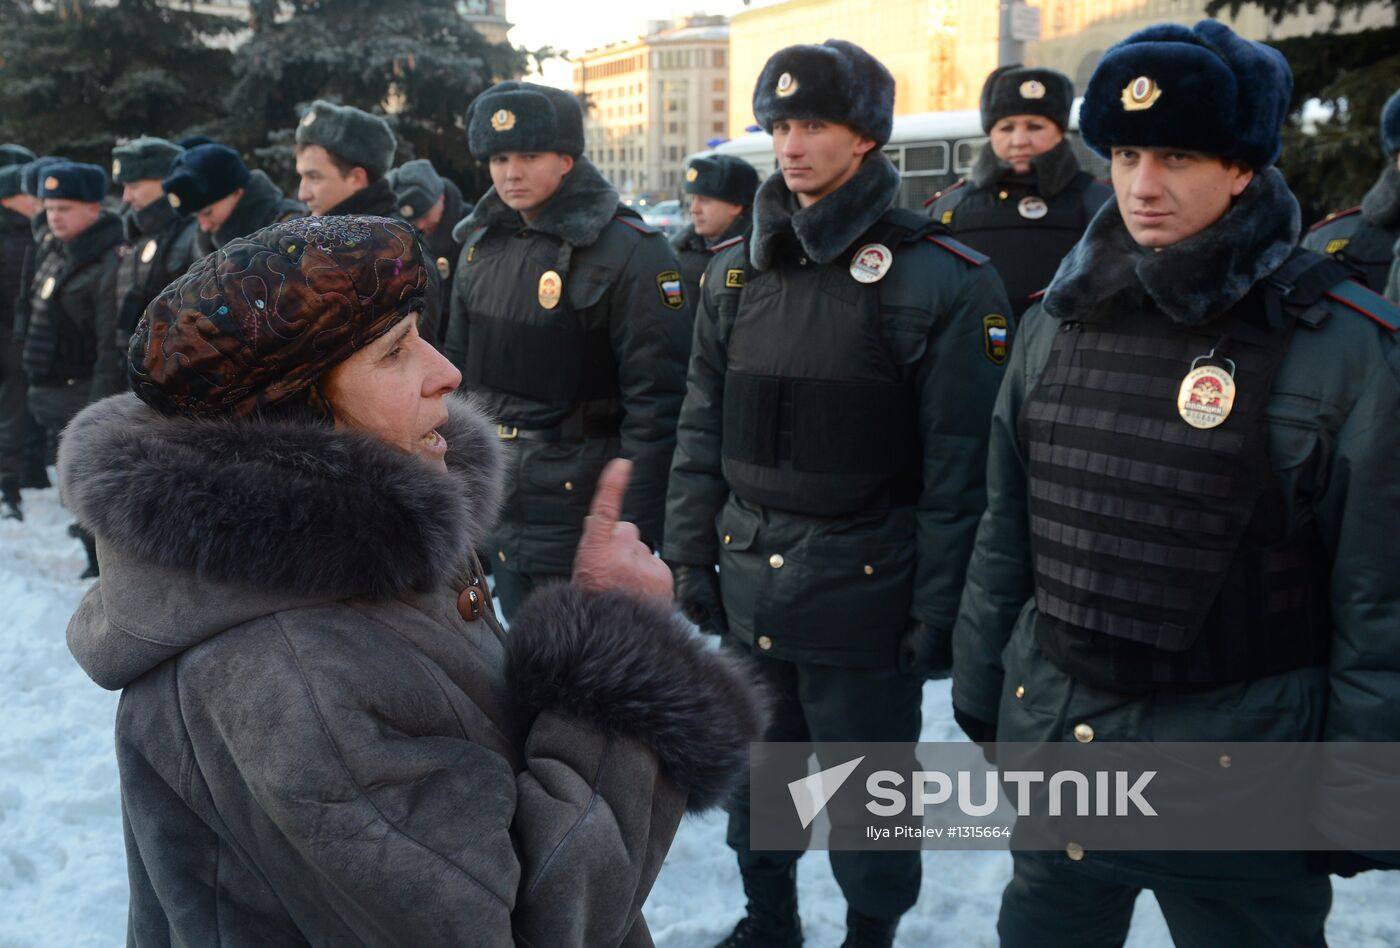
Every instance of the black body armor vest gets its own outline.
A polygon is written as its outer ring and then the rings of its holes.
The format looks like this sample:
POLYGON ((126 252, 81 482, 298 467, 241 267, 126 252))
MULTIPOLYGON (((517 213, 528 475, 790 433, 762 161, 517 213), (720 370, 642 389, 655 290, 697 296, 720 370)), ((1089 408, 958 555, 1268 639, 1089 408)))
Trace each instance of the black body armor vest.
MULTIPOLYGON (((1185 330, 1149 307, 1061 325, 1043 374, 1021 410, 1020 431, 1028 468, 1031 548, 1038 618, 1034 632, 1049 659, 1079 680, 1117 692, 1217 686, 1326 662, 1331 625, 1326 558, 1312 525, 1289 535, 1283 493, 1270 467, 1264 408, 1297 324, 1318 324, 1326 312, 1289 299, 1277 285, 1257 288, 1228 314, 1206 325, 1185 330), (1237 393, 1232 412, 1220 426, 1204 430, 1190 426, 1177 411, 1177 391, 1194 360, 1214 350, 1213 365, 1232 360, 1237 393)), ((1321 274, 1316 254, 1295 252, 1295 265, 1336 282, 1337 270, 1321 274)))

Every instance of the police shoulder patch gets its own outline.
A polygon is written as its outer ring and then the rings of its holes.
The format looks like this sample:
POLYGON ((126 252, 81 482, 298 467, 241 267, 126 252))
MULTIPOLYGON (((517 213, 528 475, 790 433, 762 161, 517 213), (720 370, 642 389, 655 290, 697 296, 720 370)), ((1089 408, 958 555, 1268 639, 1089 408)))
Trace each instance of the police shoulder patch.
POLYGON ((1345 218, 1360 213, 1361 209, 1359 205, 1354 207, 1328 214, 1322 219, 1314 224, 1309 228, 1309 232, 1315 231, 1341 218, 1345 218))
POLYGON ((953 238, 943 234, 927 235, 927 240, 941 247, 974 266, 981 266, 989 262, 989 257, 953 238))
POLYGON ((1400 327, 1400 307, 1381 295, 1352 280, 1345 280, 1326 292, 1325 296, 1365 316, 1389 331, 1394 332, 1400 327))
POLYGON ((726 270, 724 286, 729 289, 742 289, 744 285, 744 270, 740 268, 731 268, 726 270))
POLYGON ((1007 318, 1000 314, 989 314, 983 317, 983 330, 984 354, 994 365, 1001 365, 1006 362, 1009 351, 1009 326, 1007 318))
POLYGON ((663 304, 669 308, 676 310, 683 308, 684 302, 680 273, 675 270, 667 270, 657 274, 656 281, 663 304))
POLYGON ((744 242, 746 238, 745 235, 739 235, 716 244, 710 247, 711 252, 716 252, 738 244, 744 242))
POLYGON ((616 214, 613 219, 644 235, 654 235, 660 233, 657 229, 647 224, 643 221, 625 214, 616 214))

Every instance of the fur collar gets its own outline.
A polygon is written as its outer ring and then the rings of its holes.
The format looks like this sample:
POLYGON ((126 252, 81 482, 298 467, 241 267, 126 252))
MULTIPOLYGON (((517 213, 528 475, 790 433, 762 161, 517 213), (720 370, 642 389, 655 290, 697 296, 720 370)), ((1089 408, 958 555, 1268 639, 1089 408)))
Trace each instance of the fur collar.
POLYGON ((217 249, 237 238, 249 235, 265 226, 273 219, 277 205, 283 200, 284 194, 262 170, 253 170, 241 198, 224 223, 213 236, 212 246, 217 249))
POLYGON ((31 220, 18 212, 8 208, 0 207, 0 232, 15 234, 22 234, 27 238, 31 237, 31 220))
POLYGON ((98 258, 112 248, 123 242, 121 219, 115 214, 107 210, 103 209, 93 223, 84 231, 70 241, 58 241, 57 245, 72 271, 98 258))
POLYGON ((1083 319, 1125 294, 1136 297, 1145 294, 1175 322, 1189 326, 1205 324, 1237 304, 1257 282, 1279 267, 1287 259, 1297 241, 1301 223, 1299 205, 1275 167, 1258 173, 1221 219, 1202 232, 1155 253, 1138 246, 1130 237, 1114 200, 1103 204, 1081 239, 1061 263, 1043 301, 1044 308, 1057 319, 1083 319))
POLYGON ((166 200, 157 199, 139 210, 128 208, 122 215, 124 240, 132 244, 144 237, 154 236, 161 233, 174 222, 180 219, 178 213, 166 200))
POLYGON ((900 184, 899 174, 882 151, 876 149, 869 152, 854 176, 837 190, 811 206, 799 209, 795 197, 786 186, 781 171, 776 172, 759 187, 753 210, 753 235, 750 246, 751 262, 759 270, 768 270, 776 262, 781 244, 795 240, 810 260, 825 265, 840 256, 894 204, 900 184))
POLYGON ((386 178, 382 178, 358 191, 354 192, 328 211, 325 216, 365 216, 396 217, 398 204, 394 190, 386 178))
POLYGON ((59 461, 60 494, 79 522, 120 555, 195 574, 198 578, 297 596, 328 594, 385 598, 433 588, 453 578, 493 524, 500 501, 502 464, 498 440, 483 414, 463 397, 448 398, 450 420, 441 432, 449 444, 448 473, 433 469, 371 438, 314 424, 262 420, 195 420, 161 415, 129 393, 101 400, 82 411, 64 432, 59 461))
POLYGON ((1072 182, 1081 169, 1068 139, 1062 140, 1049 151, 1032 159, 1032 170, 1025 175, 1016 175, 1010 164, 997 158, 989 143, 981 149, 969 177, 969 182, 973 187, 984 189, 1005 181, 1020 183, 1033 187, 1040 196, 1048 200, 1058 195, 1072 182))
POLYGON ((1361 203, 1361 214, 1366 221, 1374 226, 1384 230, 1388 230, 1400 225, 1400 171, 1393 162, 1388 165, 1374 185, 1368 190, 1361 203))
POLYGON ((527 227, 518 213, 506 206, 493 187, 487 190, 471 214, 453 229, 453 239, 462 244, 471 232, 484 227, 500 227, 518 231, 527 229, 552 235, 575 247, 591 246, 618 211, 619 202, 618 193, 585 156, 579 156, 557 192, 550 199, 534 222, 527 227))

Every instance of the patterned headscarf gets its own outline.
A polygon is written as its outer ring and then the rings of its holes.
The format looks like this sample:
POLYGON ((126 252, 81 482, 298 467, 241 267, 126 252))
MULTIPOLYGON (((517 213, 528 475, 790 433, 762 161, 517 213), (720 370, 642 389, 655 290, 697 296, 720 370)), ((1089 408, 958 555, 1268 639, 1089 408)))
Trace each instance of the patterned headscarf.
POLYGON ((186 274, 165 289, 147 308, 130 342, 128 357, 132 387, 140 399, 165 414, 241 416, 279 406, 301 404, 325 418, 332 414, 317 383, 331 369, 411 314, 424 310, 427 276, 412 227, 403 221, 374 217, 328 217, 294 219, 233 241, 194 264, 186 274))

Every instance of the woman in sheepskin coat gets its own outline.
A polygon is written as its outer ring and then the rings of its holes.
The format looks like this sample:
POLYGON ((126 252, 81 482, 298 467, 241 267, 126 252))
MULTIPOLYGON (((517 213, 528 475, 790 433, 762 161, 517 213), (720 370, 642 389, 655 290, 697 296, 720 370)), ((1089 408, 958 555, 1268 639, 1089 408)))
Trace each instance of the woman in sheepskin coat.
POLYGON ((626 474, 614 468, 601 490, 574 582, 540 589, 507 633, 498 626, 470 552, 494 519, 503 465, 493 425, 452 392, 459 374, 416 331, 427 276, 409 225, 373 217, 289 221, 224 246, 170 287, 148 308, 130 348, 133 394, 90 405, 65 432, 60 462, 63 495, 96 537, 103 578, 87 594, 67 631, 74 656, 100 686, 124 689, 115 723, 131 895, 129 945, 650 945, 641 909, 683 814, 720 803, 761 725, 748 683, 694 641, 668 610, 669 576, 615 517, 626 474))

